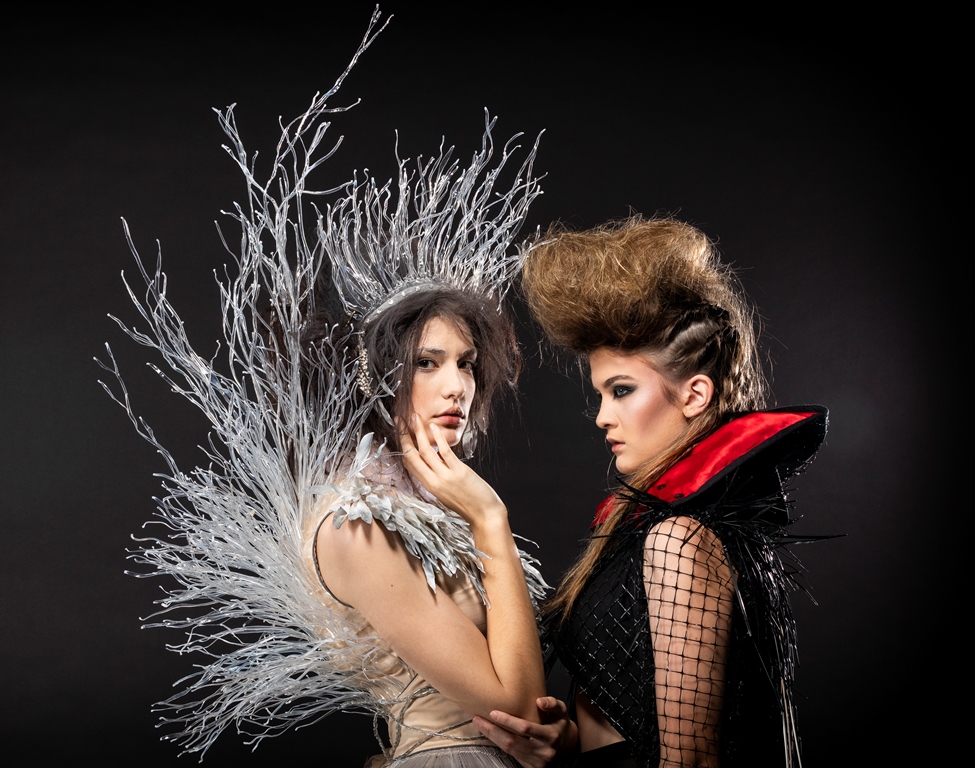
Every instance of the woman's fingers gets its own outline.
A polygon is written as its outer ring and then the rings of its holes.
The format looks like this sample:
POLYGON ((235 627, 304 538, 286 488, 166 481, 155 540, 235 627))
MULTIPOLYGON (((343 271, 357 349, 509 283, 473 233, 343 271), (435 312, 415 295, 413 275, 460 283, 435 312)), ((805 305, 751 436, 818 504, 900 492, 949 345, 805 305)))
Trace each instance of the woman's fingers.
MULTIPOLYGON (((428 433, 417 416, 413 415, 410 420, 410 428, 405 430, 401 427, 401 447, 404 452, 402 457, 405 466, 425 487, 436 495, 438 487, 457 479, 452 477, 447 461, 455 458, 443 434, 436 425, 430 425, 428 433), (431 439, 436 442, 436 448, 431 443, 431 439)), ((397 422, 401 426, 404 422, 397 422)))
POLYGON ((459 461, 447 441, 443 431, 437 424, 431 424, 429 428, 432 435, 437 445, 437 454, 443 464, 454 468, 459 461))
POLYGON ((430 425, 426 428, 415 413, 410 420, 410 427, 414 437, 415 444, 419 454, 423 457, 425 462, 431 466, 436 466, 438 457, 438 450, 435 450, 431 442, 431 438, 436 439, 432 431, 436 425, 430 425))
POLYGON ((473 722, 480 732, 504 751, 516 758, 521 765, 527 768, 542 768, 548 765, 558 754, 557 746, 560 742, 564 729, 561 724, 546 725, 533 723, 503 712, 491 711, 490 719, 474 716, 473 722))
POLYGON ((496 515, 507 516, 507 510, 491 486, 456 456, 448 442, 445 432, 436 424, 425 425, 414 415, 410 420, 410 429, 403 432, 403 422, 398 421, 401 431, 402 461, 407 470, 444 505, 458 513, 470 523, 476 525, 496 515))
POLYGON ((551 696, 547 696, 536 699, 536 705, 540 713, 545 713, 545 717, 543 717, 543 722, 549 722, 556 720, 567 718, 568 712, 567 705, 563 701, 551 696))

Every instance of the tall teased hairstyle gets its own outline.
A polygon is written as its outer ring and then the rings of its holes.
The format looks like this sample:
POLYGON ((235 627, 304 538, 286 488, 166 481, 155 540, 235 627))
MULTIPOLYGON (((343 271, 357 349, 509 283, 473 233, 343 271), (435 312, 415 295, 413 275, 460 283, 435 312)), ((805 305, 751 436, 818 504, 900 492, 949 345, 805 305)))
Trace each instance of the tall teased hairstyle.
MULTIPOLYGON (((346 316, 329 277, 326 272, 319 278, 314 295, 303 309, 305 317, 299 349, 308 350, 321 346, 335 347, 345 359, 356 359, 368 365, 366 380, 374 391, 379 392, 382 409, 374 405, 363 421, 361 433, 374 432, 376 443, 384 441, 395 450, 398 441, 395 428, 385 416, 408 418, 411 411, 412 375, 417 363, 416 354, 424 327, 429 320, 436 318, 455 323, 469 334, 477 355, 474 375, 477 391, 468 416, 468 430, 487 432, 493 407, 501 397, 514 394, 523 361, 510 312, 495 296, 447 287, 433 287, 406 295, 363 326, 346 316)), ((331 396, 328 372, 321 369, 322 361, 328 362, 328 356, 309 354, 302 357, 302 382, 307 400, 312 403, 331 396)), ((269 312, 264 319, 273 334, 280 335, 280 324, 269 312)), ((349 394, 354 400, 365 403, 367 396, 360 390, 349 394)), ((274 346, 283 350, 286 345, 279 343, 274 346)))
MULTIPOLYGON (((644 354, 665 380, 675 385, 697 374, 706 374, 716 386, 710 405, 673 445, 625 479, 629 485, 643 490, 705 437, 736 413, 764 407, 766 399, 766 384, 758 354, 756 318, 731 267, 721 262, 713 242, 697 228, 670 217, 643 218, 639 215, 576 233, 556 224, 530 252, 522 271, 522 288, 529 307, 549 340, 556 346, 577 354, 584 364, 589 353, 604 346, 625 353, 644 354)), ((570 608, 608 539, 596 536, 567 576, 548 607, 552 610, 570 608)), ((599 532, 609 534, 626 513, 630 502, 620 499, 599 532)))

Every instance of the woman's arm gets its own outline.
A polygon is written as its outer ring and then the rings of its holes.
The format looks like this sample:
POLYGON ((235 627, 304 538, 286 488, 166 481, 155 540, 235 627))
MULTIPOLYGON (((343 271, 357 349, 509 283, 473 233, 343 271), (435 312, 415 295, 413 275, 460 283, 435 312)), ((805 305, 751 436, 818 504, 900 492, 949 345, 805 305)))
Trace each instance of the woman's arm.
POLYGON ((648 601, 650 627, 654 658, 657 714, 661 751, 660 766, 717 766, 719 757, 719 733, 724 697, 734 589, 731 569, 721 542, 713 532, 690 517, 675 517, 655 525, 645 540, 644 575, 648 601))
POLYGON ((409 435, 404 437, 404 463, 428 490, 470 522, 476 547, 486 554, 482 581, 489 600, 486 637, 441 589, 434 593, 427 583, 419 560, 408 553, 400 537, 379 525, 349 520, 338 529, 324 525, 316 543, 325 581, 338 598, 359 610, 397 654, 447 697, 473 715, 502 710, 536 722, 540 719, 534 702, 546 692, 537 625, 521 562, 508 524, 506 508, 490 486, 454 454, 438 432, 438 452, 425 440, 413 441, 409 435))

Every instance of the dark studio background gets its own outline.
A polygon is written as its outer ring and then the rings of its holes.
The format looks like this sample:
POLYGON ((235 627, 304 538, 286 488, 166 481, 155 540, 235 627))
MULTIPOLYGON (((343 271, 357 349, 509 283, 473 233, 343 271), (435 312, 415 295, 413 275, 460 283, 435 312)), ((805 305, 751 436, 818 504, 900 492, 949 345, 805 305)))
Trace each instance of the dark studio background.
MULTIPOLYGON (((950 710, 925 698, 941 691, 952 654, 941 638, 944 553, 952 535, 942 520, 949 493, 938 452, 947 432, 931 340, 941 334, 950 307, 944 283, 958 284, 925 220, 945 212, 941 173, 952 146, 916 127, 914 117, 935 114, 935 93, 924 89, 925 71, 902 57, 897 36, 865 39, 858 27, 809 17, 803 23, 658 12, 639 15, 612 1, 584 13, 528 11, 509 3, 485 4, 473 12, 402 2, 382 3, 395 17, 331 103, 363 102, 335 120, 330 135, 347 139, 324 173, 337 184, 363 165, 384 179, 392 173, 395 128, 405 155, 431 154, 443 135, 464 162, 479 146, 485 106, 499 118, 495 138, 545 130, 537 163, 546 193, 532 207, 529 228, 561 219, 581 228, 636 211, 676 213, 716 238, 762 312, 777 404, 822 403, 831 409, 830 435, 815 464, 795 483, 799 533, 847 535, 801 550, 817 605, 797 596, 801 667, 798 681, 806 766, 898 765, 909 743, 933 766, 940 734, 949 729, 950 710)), ((214 271, 227 261, 213 223, 244 191, 212 110, 235 102, 246 147, 268 156, 278 135, 277 117, 293 118, 344 68, 365 28, 373 4, 362 1, 326 15, 279 6, 212 19, 48 18, 38 13, 7 28, 0 127, 0 386, 3 488, 0 617, 0 733, 15 766, 89 759, 108 765, 190 765, 196 761, 160 740, 150 708, 192 664, 164 650, 164 632, 138 628, 160 586, 123 575, 130 538, 151 515, 162 463, 96 383, 104 375, 91 359, 111 342, 139 412, 189 470, 207 433, 201 419, 145 368, 146 355, 107 318, 108 312, 136 321, 118 275, 133 268, 119 221, 124 216, 144 257, 152 257, 159 238, 173 301, 205 355, 219 334, 214 271)), ((585 417, 584 386, 540 354, 533 330, 525 324, 521 411, 500 417, 483 470, 509 504, 515 530, 538 543, 544 574, 553 585, 571 560, 608 481, 608 455, 599 432, 585 417)), ((341 714, 249 750, 228 732, 207 756, 203 766, 278 764, 297 759, 337 768, 357 767, 371 751, 371 721, 341 714)))

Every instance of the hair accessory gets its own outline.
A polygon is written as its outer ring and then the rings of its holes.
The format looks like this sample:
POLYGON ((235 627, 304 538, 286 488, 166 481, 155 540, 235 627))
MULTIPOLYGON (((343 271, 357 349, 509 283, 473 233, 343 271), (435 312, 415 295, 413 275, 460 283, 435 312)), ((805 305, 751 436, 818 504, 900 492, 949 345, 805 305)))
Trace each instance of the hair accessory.
POLYGON ((465 460, 471 459, 476 449, 480 435, 485 432, 477 422, 472 421, 462 435, 461 442, 462 455, 465 460))
POLYGON ((512 251, 513 240, 522 225, 530 204, 542 192, 532 170, 538 147, 537 138, 507 191, 496 191, 503 170, 518 147, 519 133, 504 146, 498 161, 492 168, 495 151, 492 133, 495 121, 486 111, 482 146, 465 169, 452 157, 454 149, 441 147, 438 155, 430 160, 417 159, 415 171, 408 170, 408 161, 397 156, 399 172, 395 200, 390 182, 380 187, 373 177, 349 182, 347 196, 327 208, 318 221, 318 245, 328 254, 332 265, 332 279, 348 314, 362 316, 362 326, 412 292, 444 286, 493 296, 500 303, 531 246, 512 251))

